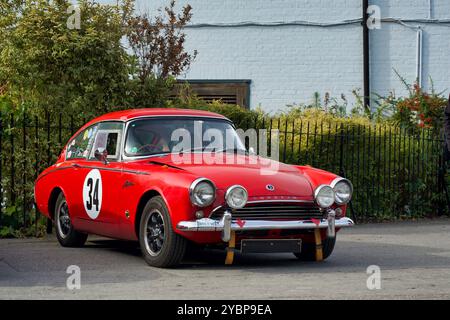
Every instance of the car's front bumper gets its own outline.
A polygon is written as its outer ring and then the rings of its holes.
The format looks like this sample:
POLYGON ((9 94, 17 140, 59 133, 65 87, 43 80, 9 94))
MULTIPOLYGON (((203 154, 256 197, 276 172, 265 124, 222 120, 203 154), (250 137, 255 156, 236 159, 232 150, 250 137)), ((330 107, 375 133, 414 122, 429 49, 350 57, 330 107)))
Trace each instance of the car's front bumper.
POLYGON ((351 227, 355 224, 352 220, 346 217, 335 219, 335 211, 330 209, 326 219, 288 220, 234 220, 232 217, 232 213, 227 211, 220 220, 216 220, 208 218, 204 218, 192 221, 182 221, 177 224, 177 229, 181 231, 193 231, 197 232, 208 231, 222 231, 222 241, 229 241, 232 230, 233 231, 263 230, 286 229, 327 229, 327 234, 330 238, 335 236, 335 228, 340 228, 351 227))

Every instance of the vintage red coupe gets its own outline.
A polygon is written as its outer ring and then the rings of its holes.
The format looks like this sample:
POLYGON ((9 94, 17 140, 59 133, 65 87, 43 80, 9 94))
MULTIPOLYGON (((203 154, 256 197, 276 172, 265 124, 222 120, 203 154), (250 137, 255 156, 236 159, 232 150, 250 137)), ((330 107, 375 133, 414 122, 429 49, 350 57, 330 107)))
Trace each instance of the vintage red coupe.
POLYGON ((319 260, 327 258, 333 251, 337 229, 353 226, 353 221, 345 216, 347 207, 352 195, 352 186, 349 181, 332 173, 306 166, 287 165, 261 157, 247 151, 231 121, 221 115, 204 111, 173 109, 137 109, 106 114, 87 123, 70 139, 55 164, 40 174, 35 184, 35 201, 39 211, 54 221, 57 238, 62 246, 83 246, 89 233, 126 240, 138 240, 145 260, 150 266, 167 267, 179 264, 190 244, 218 246, 226 249, 226 263, 232 263, 234 250, 244 252, 291 252, 302 260, 319 260))

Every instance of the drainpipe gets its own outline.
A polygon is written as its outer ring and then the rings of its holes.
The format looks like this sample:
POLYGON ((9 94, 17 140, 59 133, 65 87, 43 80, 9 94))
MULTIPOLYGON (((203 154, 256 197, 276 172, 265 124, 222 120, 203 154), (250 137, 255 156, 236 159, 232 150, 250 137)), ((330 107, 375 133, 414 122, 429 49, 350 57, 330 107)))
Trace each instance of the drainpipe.
POLYGON ((433 19, 433 0, 429 0, 429 15, 428 17, 430 20, 433 19))
POLYGON ((422 60, 423 55, 422 50, 423 52, 423 31, 421 27, 419 26, 417 30, 417 42, 416 63, 416 79, 420 87, 422 88, 422 74, 423 58, 422 60))
POLYGON ((363 19, 362 23, 363 31, 363 89, 364 103, 364 107, 370 108, 370 54, 369 33, 369 29, 367 23, 369 16, 368 14, 369 0, 362 0, 363 19))

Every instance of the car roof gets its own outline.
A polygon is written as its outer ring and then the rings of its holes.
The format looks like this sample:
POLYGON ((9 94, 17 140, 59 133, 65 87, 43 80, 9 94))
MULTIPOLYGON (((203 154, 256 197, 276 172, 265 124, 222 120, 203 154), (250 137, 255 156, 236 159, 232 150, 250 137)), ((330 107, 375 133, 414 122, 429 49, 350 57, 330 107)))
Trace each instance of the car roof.
POLYGON ((94 122, 112 120, 128 121, 129 120, 141 117, 162 116, 192 116, 211 117, 215 118, 228 119, 222 115, 215 113, 207 111, 201 110, 185 109, 173 108, 143 108, 141 109, 134 109, 111 112, 103 115, 92 120, 94 122))
POLYGON ((103 115, 93 119, 84 125, 73 135, 69 141, 71 140, 86 128, 98 122, 109 121, 124 121, 124 122, 135 119, 145 117, 153 117, 176 116, 199 117, 222 119, 230 121, 229 119, 222 115, 212 112, 201 110, 188 109, 170 108, 144 108, 140 109, 134 109, 124 110, 107 113, 103 115))

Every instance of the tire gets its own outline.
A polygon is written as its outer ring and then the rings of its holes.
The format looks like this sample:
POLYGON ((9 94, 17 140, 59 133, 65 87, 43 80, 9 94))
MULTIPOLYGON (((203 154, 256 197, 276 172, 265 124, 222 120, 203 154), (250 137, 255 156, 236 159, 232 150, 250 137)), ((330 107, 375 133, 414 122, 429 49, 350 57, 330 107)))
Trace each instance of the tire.
POLYGON ((87 239, 88 235, 84 233, 79 232, 74 229, 71 223, 68 209, 67 202, 63 193, 60 193, 57 199, 55 207, 54 216, 54 220, 55 226, 56 236, 60 244, 64 247, 80 247, 84 245, 87 239))
POLYGON ((187 244, 187 240, 174 232, 171 222, 170 216, 166 205, 162 197, 157 196, 150 199, 145 206, 140 220, 139 239, 141 250, 144 258, 148 265, 155 267, 165 268, 177 266, 181 261, 185 255, 187 244))
MULTIPOLYGON (((293 254, 299 259, 303 261, 315 261, 316 259, 315 255, 316 247, 315 243, 303 243, 302 246, 302 252, 293 254)), ((327 259, 332 253, 334 249, 336 241, 336 236, 332 238, 327 237, 326 239, 322 241, 323 260, 327 259)))

